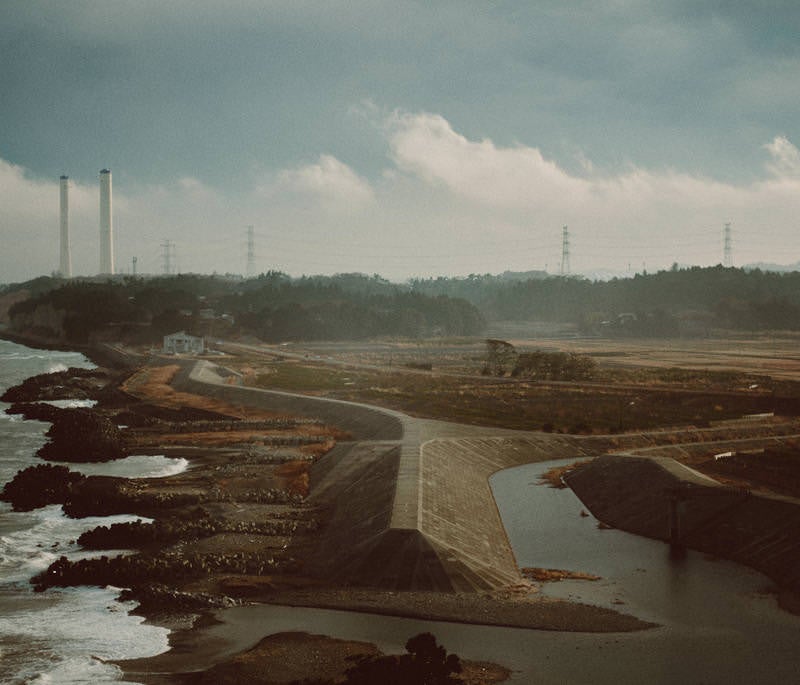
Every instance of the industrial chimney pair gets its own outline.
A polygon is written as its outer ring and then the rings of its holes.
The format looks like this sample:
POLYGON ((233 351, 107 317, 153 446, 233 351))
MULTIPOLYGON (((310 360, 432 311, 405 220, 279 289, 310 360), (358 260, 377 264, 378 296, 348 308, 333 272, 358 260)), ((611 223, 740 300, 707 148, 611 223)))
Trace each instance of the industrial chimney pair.
MULTIPOLYGON (((101 169, 100 174, 100 252, 99 275, 114 275, 114 269, 112 209, 112 177, 110 169, 101 169)), ((66 278, 72 278, 72 269, 69 233, 69 177, 61 175, 60 180, 60 275, 66 278)))

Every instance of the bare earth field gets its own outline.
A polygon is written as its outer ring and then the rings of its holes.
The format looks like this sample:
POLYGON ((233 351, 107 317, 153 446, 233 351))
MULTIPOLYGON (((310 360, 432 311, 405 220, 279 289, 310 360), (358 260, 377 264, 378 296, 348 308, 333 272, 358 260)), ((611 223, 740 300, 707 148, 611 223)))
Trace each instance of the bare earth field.
POLYGON ((244 374, 246 384, 370 403, 417 416, 485 426, 578 434, 600 434, 688 425, 707 426, 717 421, 738 419, 746 415, 774 412, 784 416, 800 415, 800 356, 791 342, 756 339, 744 341, 679 341, 671 342, 588 340, 537 340, 513 341, 519 351, 560 349, 590 355, 598 365, 591 381, 571 382, 480 375, 487 355, 482 341, 468 340, 427 343, 363 343, 349 347, 342 345, 223 346, 236 356, 226 362, 244 374), (779 381, 766 375, 763 368, 767 363, 782 370, 779 381), (682 359, 690 360, 686 365, 674 365, 682 359))

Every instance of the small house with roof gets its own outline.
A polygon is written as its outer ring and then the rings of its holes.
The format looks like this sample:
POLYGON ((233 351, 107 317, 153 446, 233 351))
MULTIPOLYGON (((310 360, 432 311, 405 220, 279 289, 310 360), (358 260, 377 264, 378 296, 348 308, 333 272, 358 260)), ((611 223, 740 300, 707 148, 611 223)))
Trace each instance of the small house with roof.
POLYGON ((175 333, 164 336, 163 341, 163 353, 168 354, 201 354, 205 351, 204 338, 187 334, 185 331, 175 333))

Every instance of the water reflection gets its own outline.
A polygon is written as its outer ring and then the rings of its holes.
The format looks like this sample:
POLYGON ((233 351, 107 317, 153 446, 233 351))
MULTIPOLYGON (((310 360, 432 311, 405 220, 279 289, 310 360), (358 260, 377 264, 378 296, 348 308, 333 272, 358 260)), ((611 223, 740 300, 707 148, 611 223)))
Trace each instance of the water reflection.
POLYGON ((569 462, 555 461, 510 469, 493 475, 491 484, 511 543, 520 566, 568 569, 602 576, 600 581, 564 581, 544 584, 543 594, 612 607, 661 624, 679 625, 692 630, 737 626, 744 622, 752 629, 760 629, 764 623, 783 622, 786 616, 765 591, 771 586, 768 578, 747 568, 690 551, 684 559, 671 558, 667 544, 612 529, 599 529, 597 520, 587 513, 579 499, 568 489, 560 490, 537 484, 541 475, 550 468, 569 462))

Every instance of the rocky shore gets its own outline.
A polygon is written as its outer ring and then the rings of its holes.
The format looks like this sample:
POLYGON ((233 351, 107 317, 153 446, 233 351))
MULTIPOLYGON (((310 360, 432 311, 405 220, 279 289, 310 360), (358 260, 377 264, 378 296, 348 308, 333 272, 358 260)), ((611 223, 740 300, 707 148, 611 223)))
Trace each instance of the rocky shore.
MULTIPOLYGON (((108 555, 74 561, 62 557, 31 581, 37 590, 74 585, 111 585, 129 588, 123 596, 140 601, 139 611, 156 621, 173 626, 176 616, 188 616, 191 624, 208 611, 254 601, 272 603, 330 607, 424 618, 473 622, 566 630, 614 631, 643 629, 650 625, 616 613, 582 605, 540 601, 524 588, 514 596, 500 597, 487 594, 385 593, 336 587, 303 575, 303 561, 327 515, 306 503, 309 465, 332 447, 341 433, 316 421, 283 416, 243 413, 242 408, 211 403, 203 397, 182 396, 178 402, 156 382, 123 383, 129 374, 102 370, 75 374, 76 383, 66 380, 70 374, 47 374, 14 389, 12 412, 54 424, 40 456, 47 460, 88 462, 115 459, 132 454, 158 453, 189 458, 192 467, 180 474, 158 479, 131 479, 81 475, 65 466, 43 463, 19 473, 6 487, 0 497, 22 510, 59 502, 71 517, 128 513, 154 520, 93 529, 82 536, 79 544, 87 550, 109 551, 108 555), (43 399, 66 399, 79 386, 81 397, 98 402, 93 409, 63 409, 40 403, 43 399)), ((152 367, 153 377, 161 378, 163 367, 152 367)))

